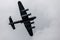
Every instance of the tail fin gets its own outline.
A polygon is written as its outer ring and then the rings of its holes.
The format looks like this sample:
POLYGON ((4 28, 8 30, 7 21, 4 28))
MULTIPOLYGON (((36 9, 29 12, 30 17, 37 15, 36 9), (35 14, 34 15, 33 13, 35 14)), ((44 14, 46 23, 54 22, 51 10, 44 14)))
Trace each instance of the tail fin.
POLYGON ((15 27, 13 21, 10 15, 9 20, 10 21, 9 26, 10 24, 14 31, 15 27))

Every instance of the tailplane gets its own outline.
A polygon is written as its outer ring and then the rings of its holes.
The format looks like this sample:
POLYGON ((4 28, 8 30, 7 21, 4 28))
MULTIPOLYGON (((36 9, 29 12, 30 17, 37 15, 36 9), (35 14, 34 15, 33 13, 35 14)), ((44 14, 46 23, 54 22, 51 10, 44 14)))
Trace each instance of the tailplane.
POLYGON ((10 24, 14 31, 15 27, 13 21, 10 15, 9 20, 10 21, 9 26, 10 24))

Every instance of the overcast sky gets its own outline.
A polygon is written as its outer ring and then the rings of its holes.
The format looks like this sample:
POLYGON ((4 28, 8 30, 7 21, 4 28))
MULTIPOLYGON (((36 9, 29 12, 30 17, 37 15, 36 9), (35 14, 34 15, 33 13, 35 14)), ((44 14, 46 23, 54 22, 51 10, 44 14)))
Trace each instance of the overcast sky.
POLYGON ((60 0, 20 0, 24 6, 26 9, 29 8, 29 10, 27 13, 29 14, 30 12, 32 14, 31 17, 34 16, 38 17, 34 20, 35 23, 31 25, 33 26, 37 26, 35 27, 37 28, 33 29, 33 33, 34 33, 33 37, 30 37, 26 29, 25 28, 24 24, 20 24, 20 23, 15 25, 16 29, 14 31, 9 24, 9 19, 8 19, 10 15, 12 17, 13 21, 15 21, 22 20, 19 12, 18 4, 17 3, 19 0, 0 0, 0 40, 60 40, 60 0))

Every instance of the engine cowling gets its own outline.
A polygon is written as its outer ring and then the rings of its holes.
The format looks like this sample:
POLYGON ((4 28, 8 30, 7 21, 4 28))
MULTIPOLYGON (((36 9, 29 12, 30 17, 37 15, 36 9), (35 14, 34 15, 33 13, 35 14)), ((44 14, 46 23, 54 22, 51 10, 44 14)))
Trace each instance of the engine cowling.
POLYGON ((22 10, 22 12, 30 10, 28 9, 24 9, 26 10, 22 10))
POLYGON ((31 28, 34 29, 36 27, 34 26, 31 28))
POLYGON ((29 16, 31 15, 31 13, 29 14, 22 15, 22 17, 29 16))

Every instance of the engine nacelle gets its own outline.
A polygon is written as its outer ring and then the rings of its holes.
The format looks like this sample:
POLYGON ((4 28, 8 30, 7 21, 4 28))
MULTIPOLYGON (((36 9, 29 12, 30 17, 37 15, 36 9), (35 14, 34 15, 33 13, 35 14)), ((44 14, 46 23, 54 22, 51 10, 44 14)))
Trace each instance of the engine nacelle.
POLYGON ((35 22, 30 22, 32 24, 35 22))
POLYGON ((29 16, 31 15, 31 13, 29 14, 22 15, 22 17, 29 16))
POLYGON ((22 12, 30 10, 28 9, 24 9, 26 10, 22 10, 22 12))
POLYGON ((36 27, 34 26, 31 28, 34 29, 36 27))

